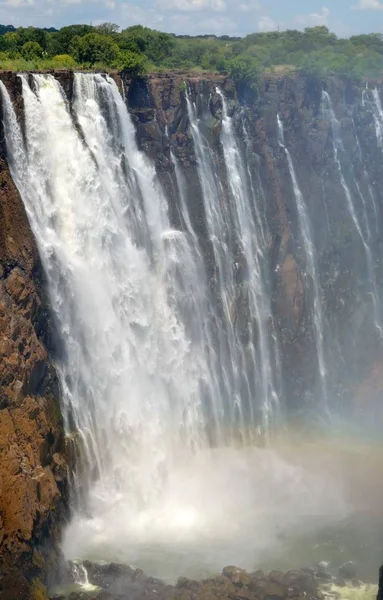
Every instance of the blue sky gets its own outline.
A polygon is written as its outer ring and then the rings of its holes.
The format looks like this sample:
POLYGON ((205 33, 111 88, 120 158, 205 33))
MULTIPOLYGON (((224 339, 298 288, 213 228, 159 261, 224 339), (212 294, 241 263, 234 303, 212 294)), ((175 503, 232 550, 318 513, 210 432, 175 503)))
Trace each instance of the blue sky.
POLYGON ((303 29, 304 27, 324 24, 340 36, 344 37, 358 33, 383 32, 383 0, 182 0, 0 0, 0 23, 19 25, 52 26, 58 27, 73 23, 91 23, 96 24, 106 21, 117 23, 123 27, 139 23, 168 32, 193 34, 204 33, 243 35, 251 32, 290 28, 303 29))

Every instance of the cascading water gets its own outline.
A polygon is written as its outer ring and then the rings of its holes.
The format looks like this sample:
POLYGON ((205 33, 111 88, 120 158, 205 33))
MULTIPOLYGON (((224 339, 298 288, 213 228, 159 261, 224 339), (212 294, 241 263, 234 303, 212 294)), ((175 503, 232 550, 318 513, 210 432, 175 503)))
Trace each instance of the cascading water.
POLYGON ((220 393, 227 403, 230 398, 234 399, 235 414, 230 406, 228 422, 230 427, 239 421, 243 431, 244 425, 242 414, 243 414, 239 392, 241 385, 240 362, 238 354, 240 350, 237 345, 231 319, 232 308, 235 304, 235 286, 233 268, 233 255, 232 232, 225 204, 222 200, 222 185, 214 168, 214 161, 207 141, 201 133, 197 113, 197 107, 191 101, 187 92, 186 101, 191 133, 198 163, 198 173, 203 194, 203 198, 209 237, 213 248, 215 264, 218 272, 217 280, 218 294, 222 307, 222 324, 218 328, 219 355, 222 368, 222 382, 220 393))
MULTIPOLYGON (((251 364, 259 365, 254 374, 254 385, 250 387, 251 391, 262 398, 263 414, 266 422, 264 429, 268 429, 268 419, 273 415, 278 404, 278 396, 273 379, 272 366, 275 362, 272 356, 270 345, 273 341, 272 332, 267 330, 267 326, 272 320, 271 310, 269 302, 270 294, 266 293, 261 265, 265 263, 263 252, 265 247, 261 245, 262 224, 257 206, 258 198, 250 196, 251 187, 235 137, 232 122, 228 114, 226 101, 221 91, 217 90, 222 102, 222 133, 221 140, 232 200, 230 204, 235 231, 238 232, 239 244, 239 254, 244 257, 247 273, 247 280, 243 282, 246 288, 249 316, 249 347, 251 358, 251 364), (258 334, 258 342, 255 341, 258 334)), ((251 373, 249 366, 247 372, 251 373)))
POLYGON ((373 115, 375 126, 376 135, 378 146, 383 149, 383 110, 378 89, 376 87, 370 91, 367 85, 366 88, 362 93, 362 105, 370 108, 373 115))
MULTIPOLYGON (((371 288, 371 295, 374 314, 375 327, 381 341, 383 341, 383 328, 381 314, 380 301, 375 278, 372 253, 370 247, 361 227, 355 207, 353 198, 349 187, 346 182, 338 152, 343 150, 343 144, 340 135, 340 124, 336 117, 329 94, 325 90, 322 93, 322 100, 324 108, 328 113, 332 129, 334 158, 339 174, 341 184, 346 198, 348 210, 355 228, 359 236, 363 246, 366 258, 366 263, 368 271, 368 278, 371 288)), ((359 184, 355 182, 357 190, 365 210, 366 210, 366 203, 363 195, 361 192, 359 184)), ((367 237, 369 233, 369 227, 367 224, 367 237)), ((377 131, 378 146, 379 144, 379 136, 377 131)))
POLYGON ((224 393, 226 397, 235 399, 235 411, 231 411, 229 419, 231 424, 239 423, 242 440, 249 442, 254 439, 254 434, 261 414, 264 432, 268 431, 270 421, 277 413, 279 402, 278 395, 280 383, 274 381, 278 376, 278 346, 273 335, 271 308, 268 302, 270 295, 266 292, 262 268, 265 263, 263 253, 265 240, 256 197, 233 132, 233 127, 222 92, 218 89, 216 93, 220 96, 223 110, 221 142, 228 183, 228 191, 224 190, 209 144, 203 133, 203 123, 198 117, 197 107, 186 93, 186 99, 191 132, 198 162, 198 172, 203 193, 209 235, 213 245, 215 261, 218 269, 219 297, 222 303, 222 331, 226 331, 226 339, 220 338, 220 354, 223 365, 225 386, 224 393), (232 313, 238 303, 246 307, 246 326, 237 322, 240 318, 232 313), (261 409, 256 415, 253 408, 257 401, 261 409))
MULTIPOLYGON (((251 569, 262 563, 275 565, 275 556, 296 547, 294 540, 312 532, 347 515, 350 507, 342 471, 344 460, 311 445, 302 452, 282 442, 282 450, 252 447, 259 430, 266 434, 278 410, 282 391, 277 337, 272 312, 272 277, 268 271, 270 234, 266 217, 266 197, 258 170, 253 170, 251 141, 245 125, 230 117, 226 99, 218 89, 222 108, 221 130, 213 142, 190 94, 186 95, 190 132, 198 165, 197 174, 202 192, 205 227, 211 244, 214 265, 207 264, 200 236, 196 229, 183 168, 174 155, 174 188, 183 231, 173 229, 168 212, 168 199, 159 183, 153 164, 138 150, 133 123, 115 82, 104 75, 75 74, 71 107, 53 75, 21 75, 25 121, 22 133, 7 91, 1 81, 2 108, 8 158, 13 178, 23 199, 40 250, 61 343, 61 355, 57 358, 67 431, 85 459, 74 481, 72 516, 62 547, 69 558, 126 562, 173 582, 178 575, 204 576, 232 563, 251 569)), ((288 161, 306 253, 306 265, 313 279, 313 315, 319 368, 324 399, 326 380, 320 295, 310 223, 290 153, 284 143, 282 125, 279 121, 280 142, 288 161)), ((86 584, 86 574, 79 565, 79 583, 86 584)))
POLYGON ((74 110, 83 135, 83 140, 75 129, 59 83, 52 76, 34 75, 32 89, 22 75, 26 133, 25 149, 13 109, 5 90, 5 126, 8 142, 11 168, 26 205, 48 275, 52 306, 58 320, 65 356, 60 365, 67 429, 72 423, 81 438, 88 460, 87 472, 94 477, 89 500, 90 510, 99 514, 116 509, 121 496, 131 515, 154 503, 181 447, 196 449, 204 446, 203 415, 199 390, 200 381, 209 376, 200 352, 201 339, 187 340, 180 313, 183 307, 197 321, 194 308, 203 306, 198 297, 197 273, 184 271, 195 264, 182 232, 172 232, 167 221, 165 206, 151 166, 137 150, 130 118, 114 82, 107 77, 79 75, 75 77, 74 110), (139 246, 134 243, 138 231, 145 245, 139 246), (194 307, 181 306, 190 301, 194 307))
POLYGON ((323 337, 324 328, 321 293, 319 286, 319 281, 316 262, 316 256, 311 229, 311 226, 304 200, 298 182, 291 155, 288 149, 285 145, 283 124, 278 114, 277 118, 278 128, 278 138, 279 144, 286 154, 289 170, 293 186, 302 237, 304 246, 306 261, 306 279, 308 274, 312 282, 313 298, 313 309, 312 313, 316 344, 319 375, 323 408, 328 415, 328 401, 327 372, 325 360, 324 343, 323 337))

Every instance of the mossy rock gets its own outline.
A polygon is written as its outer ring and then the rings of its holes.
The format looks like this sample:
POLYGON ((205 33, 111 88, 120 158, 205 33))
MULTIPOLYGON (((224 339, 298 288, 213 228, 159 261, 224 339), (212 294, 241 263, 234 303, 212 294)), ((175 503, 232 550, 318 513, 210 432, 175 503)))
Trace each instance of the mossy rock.
POLYGON ((49 600, 49 598, 47 590, 43 583, 42 583, 40 579, 34 579, 31 586, 30 591, 30 600, 49 600))

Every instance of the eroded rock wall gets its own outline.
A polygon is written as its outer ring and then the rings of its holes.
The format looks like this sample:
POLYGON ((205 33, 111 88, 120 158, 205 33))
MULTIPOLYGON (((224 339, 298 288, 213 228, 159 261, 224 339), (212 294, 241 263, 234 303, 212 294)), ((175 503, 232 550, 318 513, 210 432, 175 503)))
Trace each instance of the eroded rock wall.
POLYGON ((28 598, 40 579, 47 579, 57 569, 59 552, 58 545, 60 527, 66 514, 67 494, 67 471, 64 456, 64 442, 63 425, 59 405, 59 390, 56 373, 52 363, 53 346, 52 331, 48 300, 44 288, 42 270, 36 246, 21 199, 11 178, 1 144, 0 149, 0 458, 0 599, 28 598))
POLYGON ((323 85, 303 77, 270 75, 261 80, 256 98, 239 98, 232 80, 222 75, 199 76, 177 73, 153 75, 131 82, 125 78, 128 108, 136 121, 139 146, 153 158, 170 202, 171 216, 175 227, 183 227, 176 196, 173 156, 181 165, 192 224, 199 237, 211 281, 215 280, 216 271, 207 232, 201 187, 197 171, 197 162, 189 127, 185 95, 186 89, 202 121, 206 123, 206 138, 215 156, 223 189, 223 203, 228 192, 228 174, 225 169, 220 140, 222 109, 216 86, 224 92, 242 150, 257 183, 256 194, 264 212, 268 230, 267 268, 270 275, 273 313, 277 326, 282 366, 285 397, 289 411, 314 413, 318 406, 318 369, 312 306, 313 300, 312 274, 308 272, 295 195, 285 153, 278 140, 277 114, 284 124, 285 142, 291 155, 310 221, 325 325, 324 348, 327 361, 328 399, 331 410, 353 411, 359 381, 369 377, 374 364, 381 359, 381 337, 371 312, 371 276, 374 280, 377 297, 382 297, 383 270, 381 229, 383 197, 383 153, 378 143, 373 112, 365 106, 363 95, 367 84, 330 78, 323 85), (340 145, 338 156, 346 185, 349 189, 362 236, 353 221, 335 157, 333 125, 323 103, 322 90, 329 92, 339 126, 340 145), (244 141, 244 123, 250 141, 244 141), (371 256, 369 267, 366 245, 371 256))

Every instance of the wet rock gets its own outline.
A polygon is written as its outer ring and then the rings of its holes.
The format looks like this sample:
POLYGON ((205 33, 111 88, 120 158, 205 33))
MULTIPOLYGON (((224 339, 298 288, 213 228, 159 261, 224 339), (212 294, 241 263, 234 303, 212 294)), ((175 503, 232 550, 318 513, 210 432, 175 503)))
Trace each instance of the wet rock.
POLYGON ((241 586, 247 586, 251 585, 252 581, 251 577, 245 570, 232 566, 228 566, 223 569, 222 575, 230 580, 233 584, 241 586))
POLYGON ((343 578, 344 579, 355 579, 356 577, 356 568, 355 564, 351 561, 349 561, 340 566, 338 573, 339 577, 343 578))
POLYGON ((383 600, 383 565, 382 565, 379 570, 378 590, 377 599, 378 600, 383 600))
POLYGON ((315 575, 318 579, 325 580, 329 580, 333 579, 331 573, 326 569, 328 569, 329 563, 325 561, 321 561, 314 566, 314 571, 315 575))
POLYGON ((87 573, 89 582, 93 585, 95 585, 105 589, 109 588, 116 580, 124 580, 131 581, 138 578, 144 574, 141 570, 135 570, 128 565, 116 564, 117 563, 103 564, 93 563, 89 561, 84 561, 83 565, 87 573))
MULTIPOLYGON (((250 574, 243 569, 232 566, 226 567, 221 575, 213 576, 202 581, 197 581, 184 577, 179 578, 175 586, 170 586, 155 578, 148 577, 139 569, 134 570, 128 566, 116 564, 104 565, 97 564, 86 561, 82 564, 87 570, 89 582, 102 588, 97 592, 75 592, 74 600, 81 598, 96 598, 100 600, 279 600, 283 598, 290 598, 296 600, 303 600, 307 598, 314 600, 322 600, 322 596, 318 591, 314 576, 302 571, 293 571, 286 573, 274 571, 266 575, 261 571, 250 574)), ((61 597, 51 596, 52 600, 62 600, 61 597)))
POLYGON ((263 570, 259 569, 254 572, 253 571, 250 575, 253 580, 255 580, 264 579, 265 575, 263 570))
POLYGON ((286 594, 286 588, 282 585, 279 584, 272 581, 270 581, 265 585, 264 590, 266 598, 284 598, 286 594))

